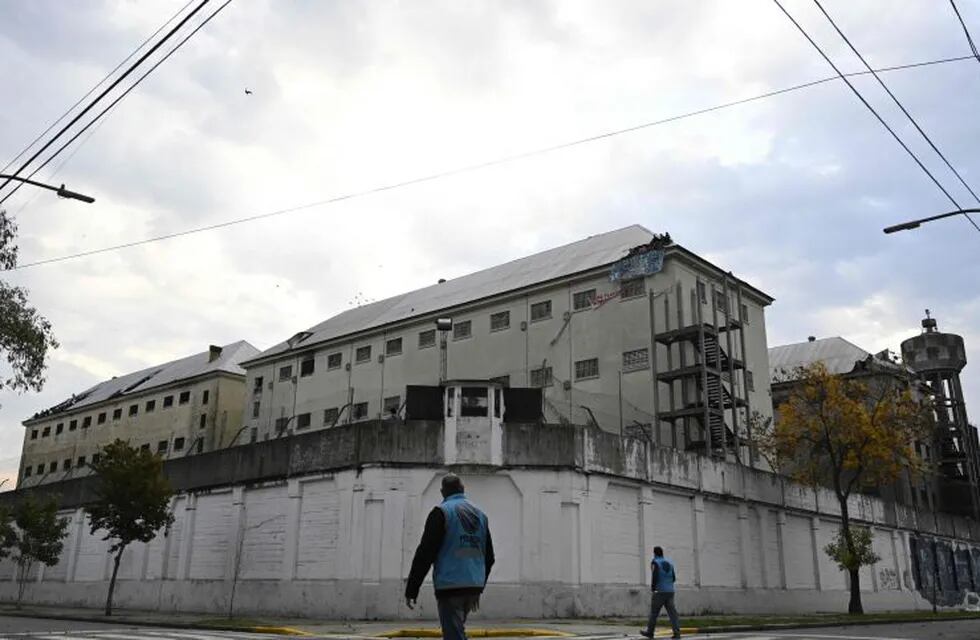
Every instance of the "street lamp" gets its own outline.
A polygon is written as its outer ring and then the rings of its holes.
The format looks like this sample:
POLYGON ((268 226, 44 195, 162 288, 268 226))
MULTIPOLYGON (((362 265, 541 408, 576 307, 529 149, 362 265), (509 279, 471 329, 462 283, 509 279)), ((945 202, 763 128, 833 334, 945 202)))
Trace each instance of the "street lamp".
POLYGON ((39 182, 13 175, 4 174, 0 174, 0 179, 4 179, 13 180, 53 191, 55 191, 58 196, 63 198, 79 200, 86 203, 94 203, 95 199, 92 197, 66 189, 64 184, 58 187, 39 182))
POLYGON ((887 227, 883 231, 886 235, 900 231, 909 230, 917 228, 923 223, 958 215, 965 215, 971 213, 980 213, 980 209, 974 208, 961 209, 942 214, 910 221, 887 227))

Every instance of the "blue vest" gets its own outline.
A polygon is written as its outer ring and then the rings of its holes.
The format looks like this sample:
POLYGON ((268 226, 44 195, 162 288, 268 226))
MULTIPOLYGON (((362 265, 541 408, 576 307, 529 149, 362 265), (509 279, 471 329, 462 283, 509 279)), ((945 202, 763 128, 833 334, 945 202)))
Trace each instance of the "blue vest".
POLYGON ((673 593, 675 580, 676 578, 674 568, 673 561, 665 557, 654 557, 652 561, 659 569, 656 583, 652 585, 654 590, 658 592, 669 593, 673 593))
POLYGON ((443 542, 436 558, 433 573, 434 588, 437 590, 467 588, 484 588, 486 578, 485 555, 487 536, 487 518, 483 512, 467 500, 465 494, 459 493, 446 497, 440 506, 445 518, 445 532, 443 542))

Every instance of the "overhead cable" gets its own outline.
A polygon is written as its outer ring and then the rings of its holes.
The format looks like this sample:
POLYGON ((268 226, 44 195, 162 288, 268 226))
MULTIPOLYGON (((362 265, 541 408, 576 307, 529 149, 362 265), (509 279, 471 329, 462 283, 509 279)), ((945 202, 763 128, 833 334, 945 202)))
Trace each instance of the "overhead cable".
MULTIPOLYGON (((980 199, 971 187, 924 130, 882 79, 872 68, 864 57, 842 31, 820 2, 819 0, 813 1, 843 40, 908 119, 923 138, 972 196, 976 202, 980 204, 980 199)), ((980 228, 970 215, 964 212, 963 214, 980 233, 980 228)), ((954 201, 958 209, 962 207, 954 201)))
POLYGON ((950 3, 963 30, 969 45, 977 61, 980 62, 980 52, 974 42, 967 26, 955 3, 955 0, 950 0, 950 3))

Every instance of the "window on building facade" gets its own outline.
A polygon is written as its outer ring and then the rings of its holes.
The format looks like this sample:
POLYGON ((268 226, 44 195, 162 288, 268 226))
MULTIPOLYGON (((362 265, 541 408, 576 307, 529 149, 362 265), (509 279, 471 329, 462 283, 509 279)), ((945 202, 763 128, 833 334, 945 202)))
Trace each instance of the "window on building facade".
POLYGON ((168 440, 158 441, 157 448, 157 452, 162 454, 167 452, 169 445, 168 440))
POLYGON ((199 453, 198 454, 203 452, 203 446, 204 444, 203 439, 198 438, 195 442, 196 442, 195 449, 196 447, 196 453, 199 453))
POLYGON ((95 453, 93 454, 92 455, 92 463, 94 464, 99 462, 101 457, 100 453, 95 453))
POLYGON ((150 445, 147 443, 140 446, 140 451, 149 451, 150 449, 150 445))
POLYGON ((469 338, 472 336, 472 325, 470 319, 465 321, 457 322, 453 324, 453 340, 459 340, 469 338))
POLYGON ((634 371, 647 369, 649 365, 649 352, 646 347, 641 349, 631 350, 623 353, 623 360, 622 367, 624 372, 634 371))
POLYGON ((576 380, 595 378, 599 376, 599 363, 597 358, 575 361, 575 376, 576 380))
POLYGON ((164 408, 168 408, 173 406, 174 398, 172 395, 169 395, 164 397, 163 402, 163 406, 164 408))
POLYGON ((754 392, 755 390, 754 379, 753 372, 746 370, 746 386, 749 392, 754 392))
POLYGON ((747 305, 743 303, 741 306, 741 319, 744 324, 750 324, 750 318, 747 305))
POLYGON ((383 416, 390 416, 397 415, 401 405, 401 397, 397 395, 384 398, 383 405, 383 416))
POLYGON ((290 365, 280 367, 279 372, 278 378, 279 382, 291 380, 292 376, 292 366, 290 365))
POLYGON ((323 418, 323 422, 324 426, 330 427, 335 425, 339 417, 339 409, 335 407, 331 408, 325 409, 323 418))
POLYGON ((64 429, 64 424, 62 423, 58 423, 55 428, 55 435, 58 435, 62 433, 64 429))
POLYGON ((426 348, 435 346, 436 340, 436 332, 434 328, 429 330, 421 331, 418 336, 418 348, 426 348))
POLYGON ((500 312, 492 313, 490 316, 490 331, 492 332, 505 330, 509 328, 510 324, 510 311, 502 311, 500 312))
POLYGON ((122 414, 122 410, 121 408, 117 408, 113 410, 113 420, 117 420, 121 419, 122 414))
POLYGON ((302 413, 297 415, 296 420, 296 429, 305 429, 311 427, 311 413, 302 413))
POLYGON ((190 391, 181 391, 178 397, 178 404, 182 405, 187 404, 190 400, 190 391))
POLYGON ((62 465, 62 470, 66 471, 72 468, 72 463, 71 459, 64 459, 62 465))
POLYGON ((77 428, 77 419, 74 419, 69 421, 69 431, 75 431, 77 428))
POLYGON ((385 349, 385 356, 396 356, 402 354, 402 337, 386 340, 385 349))
POLYGON ((88 428, 91 426, 91 422, 92 420, 91 416, 85 416, 82 421, 82 425, 81 426, 83 429, 88 428))
POLYGON ((490 378, 490 382, 498 383, 506 387, 510 387, 510 375, 504 375, 502 376, 498 376, 490 378))
POLYGON ((502 392, 500 388, 494 388, 493 392, 494 394, 494 418, 501 418, 502 396, 502 392))
POLYGON ((105 423, 107 419, 107 413, 105 412, 100 412, 98 415, 97 424, 101 425, 105 423))
POLYGON ((355 403, 352 408, 352 418, 355 420, 361 420, 366 418, 368 414, 368 402, 361 402, 359 403, 355 403))
POLYGON ((300 366, 300 377, 305 377, 313 375, 315 371, 315 359, 312 357, 307 357, 301 361, 300 366))
POLYGON ((202 393, 202 399, 201 401, 202 405, 207 405, 209 402, 209 390, 205 389, 202 393))
POLYGON ((370 361, 372 349, 370 345, 365 345, 367 346, 358 347, 355 352, 355 359, 357 363, 362 363, 370 361))
POLYGON ((259 393, 262 391, 264 379, 262 376, 258 376, 254 379, 253 386, 253 393, 259 393))
POLYGON ((488 391, 487 387, 462 387, 460 394, 460 417, 487 417, 489 414, 489 404, 488 391))
POLYGON ((41 475, 44 474, 45 469, 45 465, 42 463, 37 466, 37 470, 36 471, 37 475, 41 475))
POLYGON ((57 462, 53 461, 49 464, 49 473, 52 473, 57 471, 57 462))
POLYGON ((260 402, 257 401, 253 403, 252 410, 252 417, 254 418, 258 418, 260 414, 260 402))
MULTIPOLYGON (((250 429, 250 443, 254 443, 257 442, 258 430, 258 429, 254 427, 250 429)), ((268 439, 268 434, 266 434, 266 439, 268 439)))
POLYGON ((202 429, 206 427, 207 419, 207 415, 205 414, 201 414, 199 418, 199 428, 201 428, 202 429))
POLYGON ((342 355, 340 352, 328 355, 327 360, 327 370, 337 369, 341 367, 342 363, 342 355))
POLYGON ((86 456, 79 456, 77 460, 76 466, 80 468, 85 467, 87 463, 86 458, 86 456))
POLYGON ((43 428, 42 435, 42 439, 43 437, 47 437, 51 434, 51 430, 50 426, 47 426, 43 428))
POLYGON ((281 417, 276 419, 275 424, 275 430, 277 434, 282 433, 287 427, 289 421, 289 417, 281 417))
POLYGON ((541 388, 550 386, 553 384, 552 367, 542 367, 544 368, 532 369, 530 372, 530 386, 536 388, 541 388))
POLYGON ((719 290, 715 289, 714 292, 714 304, 719 313, 727 313, 728 305, 728 300, 723 290, 719 290))
POLYGON ((176 451, 182 451, 184 447, 185 441, 184 437, 178 437, 174 439, 173 450, 176 451))
POLYGON ((136 404, 132 404, 134 405, 130 405, 128 412, 129 417, 130 416, 134 416, 138 414, 138 412, 139 406, 136 404))
POLYGON ((38 429, 34 429, 31 431, 31 435, 30 439, 32 440, 36 440, 38 436, 38 429))
POLYGON ((539 321, 551 318, 552 312, 552 305, 550 300, 543 301, 532 304, 530 308, 530 316, 531 322, 539 321))
POLYGON ((591 289, 579 292, 573 294, 573 310, 578 311, 587 309, 591 309, 594 304, 596 297, 596 289, 591 289))
POLYGON ((634 279, 625 281, 621 283, 620 290, 620 299, 628 299, 646 295, 645 280, 642 278, 636 278, 634 279))
POLYGON ((24 468, 24 476, 25 478, 30 477, 32 476, 33 468, 34 467, 28 466, 24 468))
POLYGON ((697 294, 699 302, 703 304, 707 304, 707 299, 706 286, 703 281, 698 280, 696 284, 697 294))
POLYGON ((145 405, 145 412, 148 413, 153 412, 155 409, 155 400, 148 400, 145 405))

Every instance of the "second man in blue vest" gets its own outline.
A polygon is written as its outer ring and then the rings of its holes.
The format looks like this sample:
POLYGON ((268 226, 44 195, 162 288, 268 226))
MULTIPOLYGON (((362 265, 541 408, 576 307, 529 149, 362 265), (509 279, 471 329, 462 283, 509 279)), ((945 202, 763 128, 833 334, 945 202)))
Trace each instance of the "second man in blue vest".
POLYGON ((673 561, 664 556, 663 549, 657 545, 654 549, 654 556, 651 562, 652 579, 651 584, 652 596, 648 624, 640 633, 647 638, 653 637, 657 619, 662 608, 666 609, 672 628, 672 638, 681 638, 677 613, 674 604, 676 573, 673 561))
POLYGON ((414 608, 422 582, 433 564, 433 580, 440 622, 444 640, 466 640, 465 625, 468 614, 478 608, 480 599, 495 559, 487 516, 466 498, 461 480, 454 474, 448 474, 442 478, 441 492, 444 501, 432 510, 427 517, 421 540, 415 554, 405 590, 406 606, 414 608))

